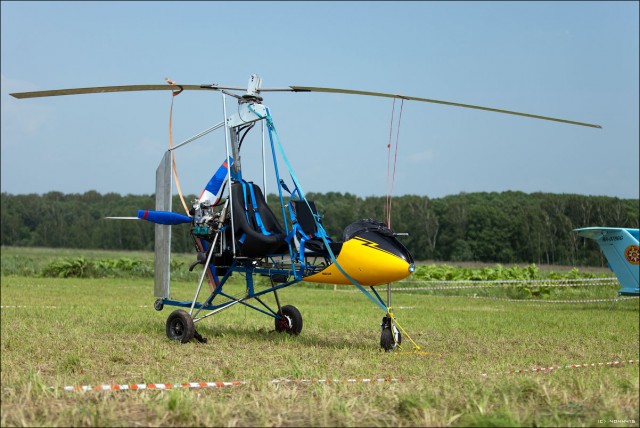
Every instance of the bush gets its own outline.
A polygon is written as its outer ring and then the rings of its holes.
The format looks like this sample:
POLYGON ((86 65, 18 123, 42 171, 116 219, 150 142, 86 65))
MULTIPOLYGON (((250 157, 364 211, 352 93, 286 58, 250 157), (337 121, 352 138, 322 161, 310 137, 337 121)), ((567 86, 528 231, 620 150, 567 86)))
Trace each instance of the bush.
POLYGON ((154 268, 151 262, 126 258, 112 259, 105 259, 92 261, 82 257, 76 257, 78 258, 58 260, 51 262, 42 270, 41 275, 45 277, 80 278, 131 277, 153 277, 154 268))
POLYGON ((84 277, 89 277, 89 270, 93 270, 93 264, 83 257, 78 257, 78 258, 67 260, 57 260, 48 264, 43 270, 42 275, 46 277, 77 278, 84 277))
MULTIPOLYGON (((472 268, 458 267, 453 267, 445 264, 440 266, 432 265, 428 265, 418 266, 413 275, 414 279, 429 281, 477 281, 512 280, 530 280, 543 279, 540 270, 536 264, 532 264, 522 267, 516 265, 506 268, 500 264, 497 264, 493 267, 472 268)), ((573 268, 572 270, 566 273, 557 273, 552 271, 549 275, 550 279, 569 279, 585 277, 591 278, 595 275, 581 272, 577 268, 573 268)))

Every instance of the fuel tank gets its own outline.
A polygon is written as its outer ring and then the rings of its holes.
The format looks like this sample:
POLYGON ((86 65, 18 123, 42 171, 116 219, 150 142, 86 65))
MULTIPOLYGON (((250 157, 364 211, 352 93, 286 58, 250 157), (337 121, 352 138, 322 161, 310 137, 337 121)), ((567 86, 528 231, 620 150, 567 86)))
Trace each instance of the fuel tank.
POLYGON ((341 269, 334 262, 321 271, 305 277, 304 281, 320 283, 353 285, 350 279, 344 275, 343 271, 360 285, 373 286, 401 280, 411 274, 415 268, 413 257, 403 244, 396 237, 393 231, 388 228, 383 223, 370 219, 366 219, 351 224, 344 230, 344 242, 340 251, 336 258, 337 263, 341 269))

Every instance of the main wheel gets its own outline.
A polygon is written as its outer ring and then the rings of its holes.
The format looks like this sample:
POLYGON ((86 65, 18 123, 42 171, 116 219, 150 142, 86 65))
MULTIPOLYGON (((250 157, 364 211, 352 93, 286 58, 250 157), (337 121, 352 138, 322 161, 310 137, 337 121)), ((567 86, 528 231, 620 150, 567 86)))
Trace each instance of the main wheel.
POLYGON ((282 307, 278 314, 281 317, 275 319, 275 328, 277 332, 286 332, 292 335, 297 335, 301 332, 303 324, 302 316, 299 310, 295 306, 287 305, 282 307))
POLYGON ((166 334, 169 339, 180 341, 182 343, 186 343, 193 339, 195 332, 194 322, 190 314, 183 310, 179 309, 171 313, 166 322, 166 334))

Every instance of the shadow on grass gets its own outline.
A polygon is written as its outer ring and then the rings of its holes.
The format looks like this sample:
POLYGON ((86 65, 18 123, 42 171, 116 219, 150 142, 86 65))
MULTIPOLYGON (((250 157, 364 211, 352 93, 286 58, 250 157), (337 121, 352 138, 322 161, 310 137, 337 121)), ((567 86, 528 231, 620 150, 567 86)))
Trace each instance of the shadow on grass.
POLYGON ((373 342, 367 337, 362 337, 362 335, 355 335, 346 342, 343 337, 327 332, 327 337, 320 337, 314 333, 305 335, 304 329, 299 336, 296 336, 263 327, 255 328, 237 326, 215 326, 200 324, 196 324, 196 328, 201 335, 207 339, 209 343, 220 341, 227 341, 232 342, 236 340, 240 340, 261 341, 272 344, 279 344, 287 342, 294 341, 302 346, 309 346, 330 349, 342 349, 348 346, 351 349, 371 350, 373 346, 378 346, 378 343, 373 342))

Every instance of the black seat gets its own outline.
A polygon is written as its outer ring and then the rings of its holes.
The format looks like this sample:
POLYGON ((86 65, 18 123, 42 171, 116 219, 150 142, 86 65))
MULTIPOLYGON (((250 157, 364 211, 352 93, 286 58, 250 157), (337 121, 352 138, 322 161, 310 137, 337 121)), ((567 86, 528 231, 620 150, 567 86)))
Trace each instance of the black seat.
MULTIPOLYGON (((303 235, 297 234, 298 241, 304 239, 304 254, 310 256, 328 256, 328 251, 322 238, 318 236, 318 229, 316 223, 317 210, 313 201, 296 200, 290 202, 294 217, 293 221, 297 223, 303 235)), ((342 242, 333 242, 328 238, 329 247, 336 258, 342 247, 342 242)))
POLYGON ((275 216, 267 204, 260 188, 252 182, 233 182, 231 187, 232 195, 234 230, 239 255, 251 258, 259 258, 275 254, 283 254, 289 251, 285 239, 286 235, 275 216))

